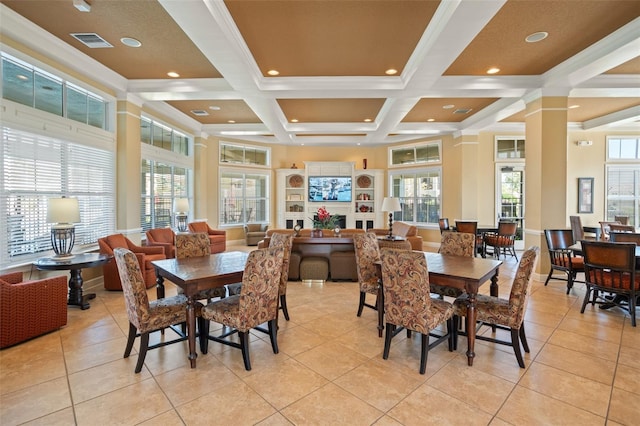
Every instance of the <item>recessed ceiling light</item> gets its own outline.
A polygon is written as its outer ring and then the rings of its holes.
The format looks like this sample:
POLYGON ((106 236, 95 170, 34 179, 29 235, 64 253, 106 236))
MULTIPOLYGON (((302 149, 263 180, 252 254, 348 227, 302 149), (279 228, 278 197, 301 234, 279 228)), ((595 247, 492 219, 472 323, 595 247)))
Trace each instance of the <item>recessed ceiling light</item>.
POLYGON ((291 119, 291 122, 294 123, 296 123, 300 120, 293 118, 295 119, 291 119))
POLYGON ((581 106, 579 105, 575 104, 570 106, 567 108, 572 109, 579 108, 581 106))
POLYGON ((370 122, 373 120, 370 118, 366 118, 365 117, 364 122, 370 122))
POLYGON ((362 145, 360 143, 356 143, 357 147, 358 146, 362 145))
POLYGON ((431 118, 427 119, 427 122, 433 122, 436 120, 434 118, 431 118))
POLYGON ((228 120, 228 123, 233 124, 237 122, 234 120, 228 120))
POLYGON ((28 77, 24 75, 20 74, 19 75, 18 73, 17 78, 24 81, 28 80, 28 77))
POLYGON ((455 105, 451 104, 447 104, 449 105, 445 105, 441 108, 446 109, 451 109, 455 107, 455 105))
POLYGON ((122 43, 127 46, 137 48, 142 46, 142 43, 136 39, 128 37, 124 37, 120 39, 121 43, 122 43))
POLYGON ((279 71, 278 71, 274 69, 267 71, 267 74, 271 76, 275 76, 279 75, 279 71))
POLYGON ((487 74, 495 74, 501 71, 500 70, 500 69, 496 67, 492 67, 487 70, 487 74))
POLYGON ((180 75, 176 72, 172 71, 167 73, 168 76, 174 78, 180 77, 180 75))
POLYGON ((387 69, 385 72, 385 74, 389 75, 393 75, 397 74, 398 71, 396 69, 390 68, 392 69, 387 69))
POLYGON ((208 107, 210 108, 208 109, 212 110, 217 111, 221 110, 221 107, 217 106, 212 106, 214 105, 208 107))
POLYGON ((543 31, 540 32, 532 33, 525 38, 525 41, 529 43, 534 43, 543 40, 548 37, 548 33, 543 31))

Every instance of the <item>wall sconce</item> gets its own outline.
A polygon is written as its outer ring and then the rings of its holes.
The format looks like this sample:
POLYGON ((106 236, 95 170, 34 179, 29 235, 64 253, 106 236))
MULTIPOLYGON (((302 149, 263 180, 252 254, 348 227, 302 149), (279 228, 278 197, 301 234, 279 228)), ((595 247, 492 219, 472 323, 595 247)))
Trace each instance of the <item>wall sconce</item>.
POLYGON ((388 197, 384 197, 381 209, 384 211, 389 212, 389 230, 387 238, 389 239, 393 239, 392 228, 393 216, 393 212, 399 211, 401 210, 401 206, 398 198, 388 197))
POLYGON ((79 204, 77 198, 69 198, 64 197, 60 198, 52 198, 48 199, 47 217, 47 223, 55 223, 51 228, 51 242, 55 255, 53 258, 59 260, 73 258, 71 252, 73 248, 75 240, 75 230, 74 223, 80 222, 80 217, 79 204))
POLYGON ((174 209, 176 224, 176 226, 179 232, 187 232, 187 221, 189 210, 189 202, 188 198, 176 198, 174 204, 174 209))
POLYGON ((593 145, 593 141, 587 140, 578 140, 580 141, 576 141, 576 145, 579 146, 591 146, 593 145))

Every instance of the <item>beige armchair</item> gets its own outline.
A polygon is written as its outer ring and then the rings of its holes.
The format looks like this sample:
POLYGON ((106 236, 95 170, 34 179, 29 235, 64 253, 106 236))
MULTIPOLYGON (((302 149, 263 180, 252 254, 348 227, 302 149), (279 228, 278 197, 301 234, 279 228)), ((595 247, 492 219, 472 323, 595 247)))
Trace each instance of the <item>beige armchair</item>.
POLYGON ((254 246, 258 244, 261 240, 265 238, 268 226, 267 224, 252 223, 254 224, 245 224, 244 227, 246 245, 250 246, 254 246))
MULTIPOLYGON (((417 232, 417 227, 400 221, 394 221, 392 230, 394 236, 398 236, 403 237, 411 244, 412 250, 423 251, 423 239, 417 232)), ((367 229, 367 232, 373 232, 379 236, 384 236, 388 235, 388 229, 377 228, 367 229)))

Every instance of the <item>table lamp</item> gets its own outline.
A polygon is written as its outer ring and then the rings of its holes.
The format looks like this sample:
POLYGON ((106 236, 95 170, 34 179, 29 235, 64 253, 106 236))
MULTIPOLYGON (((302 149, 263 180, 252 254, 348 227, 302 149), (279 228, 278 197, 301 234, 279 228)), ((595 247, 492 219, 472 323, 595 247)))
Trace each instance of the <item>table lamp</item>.
POLYGON ((381 209, 384 211, 389 212, 389 230, 387 238, 391 239, 393 238, 392 229, 393 216, 393 212, 400 211, 401 207, 400 202, 398 198, 390 197, 384 197, 381 209))
POLYGON ((179 232, 187 232, 187 221, 189 210, 189 202, 188 198, 176 198, 174 204, 174 209, 176 224, 177 228, 179 232))
POLYGON ((54 253, 53 258, 57 260, 73 258, 71 253, 75 240, 75 230, 74 223, 80 222, 80 217, 79 204, 77 198, 69 198, 64 197, 60 198, 48 198, 47 223, 55 223, 51 228, 51 241, 54 253))

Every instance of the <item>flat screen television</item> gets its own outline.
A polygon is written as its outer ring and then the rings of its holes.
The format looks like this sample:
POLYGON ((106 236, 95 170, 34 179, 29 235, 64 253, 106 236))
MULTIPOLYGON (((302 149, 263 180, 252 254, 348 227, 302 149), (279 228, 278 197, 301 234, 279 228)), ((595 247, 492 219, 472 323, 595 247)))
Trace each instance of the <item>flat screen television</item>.
POLYGON ((313 176, 309 176, 309 184, 308 201, 313 202, 352 202, 352 192, 351 188, 352 182, 352 177, 313 176))

